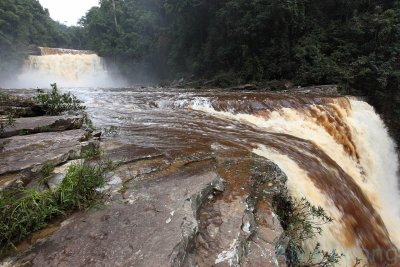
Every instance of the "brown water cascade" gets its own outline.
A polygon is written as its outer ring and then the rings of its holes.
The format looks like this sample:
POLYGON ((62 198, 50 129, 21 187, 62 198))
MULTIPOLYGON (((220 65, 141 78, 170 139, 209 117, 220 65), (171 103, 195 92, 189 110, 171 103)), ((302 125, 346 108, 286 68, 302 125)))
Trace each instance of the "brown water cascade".
MULTIPOLYGON (((352 266, 358 257, 371 266, 398 266, 398 249, 400 245, 400 196, 398 191, 397 158, 393 144, 382 121, 371 106, 361 101, 344 97, 297 94, 274 94, 262 92, 164 89, 147 88, 143 89, 90 89, 84 90, 72 89, 73 93, 85 100, 96 125, 105 127, 118 126, 120 142, 148 147, 155 147, 169 153, 186 153, 199 150, 212 152, 215 147, 230 147, 239 149, 238 155, 229 156, 244 159, 235 165, 239 166, 228 175, 228 192, 237 192, 229 196, 225 195, 220 201, 231 203, 241 195, 240 180, 246 177, 246 153, 254 153, 275 162, 288 177, 287 185, 290 193, 297 198, 304 197, 314 205, 322 206, 334 220, 332 224, 324 226, 322 235, 304 245, 311 249, 318 240, 326 252, 334 249, 347 255, 341 260, 341 266, 352 266)), ((230 256, 226 251, 215 256, 217 261, 230 256)))

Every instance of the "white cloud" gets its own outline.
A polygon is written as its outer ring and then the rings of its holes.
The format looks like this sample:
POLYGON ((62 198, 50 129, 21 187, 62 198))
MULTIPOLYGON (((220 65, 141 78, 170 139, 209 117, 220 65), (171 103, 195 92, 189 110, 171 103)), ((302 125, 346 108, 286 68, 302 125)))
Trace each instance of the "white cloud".
POLYGON ((43 7, 48 9, 51 17, 55 20, 70 26, 71 25, 76 25, 78 20, 83 16, 84 16, 89 9, 94 6, 98 6, 99 0, 39 0, 39 1, 43 7))

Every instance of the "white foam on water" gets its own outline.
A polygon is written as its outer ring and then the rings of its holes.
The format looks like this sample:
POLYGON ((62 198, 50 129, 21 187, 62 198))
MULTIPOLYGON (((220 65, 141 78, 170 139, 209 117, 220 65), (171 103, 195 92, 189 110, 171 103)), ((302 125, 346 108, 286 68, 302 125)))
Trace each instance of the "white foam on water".
POLYGON ((309 177, 307 172, 298 166, 299 165, 287 156, 283 155, 276 151, 268 148, 263 145, 258 145, 260 146, 252 151, 258 155, 269 159, 276 163, 280 168, 288 176, 287 187, 291 195, 297 199, 306 198, 312 205, 321 207, 325 210, 328 216, 333 219, 333 223, 322 225, 322 236, 317 235, 313 240, 309 241, 305 244, 307 250, 311 252, 314 248, 317 242, 321 243, 321 248, 327 251, 331 251, 335 250, 340 253, 344 253, 345 257, 340 261, 341 265, 348 266, 353 266, 357 258, 365 260, 364 254, 357 244, 350 246, 349 245, 343 233, 344 231, 341 221, 343 215, 336 207, 332 200, 320 191, 314 184, 309 177))
MULTIPOLYGON (((336 106, 350 130, 359 159, 346 152, 343 145, 338 143, 332 135, 307 111, 288 108, 283 108, 279 110, 270 112, 267 117, 250 114, 234 114, 230 112, 216 111, 209 105, 192 105, 193 109, 206 112, 220 118, 238 121, 268 132, 288 134, 311 142, 315 144, 341 167, 356 183, 381 217, 390 235, 391 241, 400 249, 400 202, 398 168, 398 158, 395 151, 395 145, 388 132, 382 120, 370 105, 364 102, 350 99, 351 111, 345 110, 336 104, 336 106)), ((335 219, 335 223, 323 231, 322 244, 324 250, 336 249, 346 254, 345 265, 352 266, 356 257, 362 258, 363 253, 357 245, 349 246, 345 240, 341 240, 342 232, 340 221, 342 216, 330 199, 316 188, 306 171, 302 169, 290 158, 260 144, 253 152, 274 161, 288 175, 288 188, 290 193, 297 198, 305 197, 311 204, 323 207, 331 217, 335 219)))
POLYGON ((25 64, 21 72, 15 80, 5 82, 4 87, 15 88, 48 88, 51 83, 57 83, 61 87, 119 87, 127 84, 119 77, 113 77, 107 69, 104 60, 96 54, 78 54, 68 53, 62 54, 63 50, 60 50, 60 54, 53 54, 38 56, 29 56, 26 60, 25 64))
POLYGON ((350 100, 352 109, 352 113, 347 120, 353 131, 353 139, 359 153, 361 164, 366 173, 366 179, 362 184, 364 189, 368 189, 369 193, 373 192, 375 196, 372 202, 376 211, 380 214, 390 234, 392 241, 400 249, 400 204, 399 183, 398 168, 399 164, 394 142, 390 137, 384 123, 371 106, 365 102, 354 100, 350 100))

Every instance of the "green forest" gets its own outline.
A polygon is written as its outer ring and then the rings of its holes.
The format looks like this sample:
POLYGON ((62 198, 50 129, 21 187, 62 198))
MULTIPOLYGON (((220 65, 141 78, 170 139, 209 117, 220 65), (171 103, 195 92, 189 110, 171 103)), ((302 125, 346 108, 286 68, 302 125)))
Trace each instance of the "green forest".
POLYGON ((100 6, 92 8, 79 22, 79 26, 67 27, 50 19, 48 11, 42 8, 37 0, 0 0, 0 71, 9 70, 10 63, 18 64, 35 45, 94 50, 117 65, 126 77, 133 77, 132 73, 151 73, 156 81, 171 81, 177 79, 210 81, 209 86, 226 87, 246 83, 253 83, 276 90, 281 88, 279 81, 289 81, 295 85, 338 84, 343 93, 364 96, 382 114, 394 134, 400 141, 400 1, 370 0, 221 0, 99 0, 100 6))
POLYGON ((68 39, 66 35, 67 27, 53 21, 49 16, 48 10, 43 9, 39 2, 34 0, 0 0, 0 74, 5 72, 12 73, 15 69, 12 67, 17 67, 25 56, 37 45, 50 46, 65 46, 68 39))

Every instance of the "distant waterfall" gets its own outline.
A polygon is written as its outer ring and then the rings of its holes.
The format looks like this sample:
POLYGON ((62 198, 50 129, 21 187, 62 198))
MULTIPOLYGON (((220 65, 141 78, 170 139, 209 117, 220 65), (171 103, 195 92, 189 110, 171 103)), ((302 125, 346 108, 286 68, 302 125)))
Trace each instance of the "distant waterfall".
POLYGON ((26 60, 22 72, 18 78, 16 87, 48 87, 50 83, 55 82, 64 87, 110 87, 114 86, 114 81, 107 70, 104 60, 93 51, 40 47, 40 55, 31 55, 26 60))

